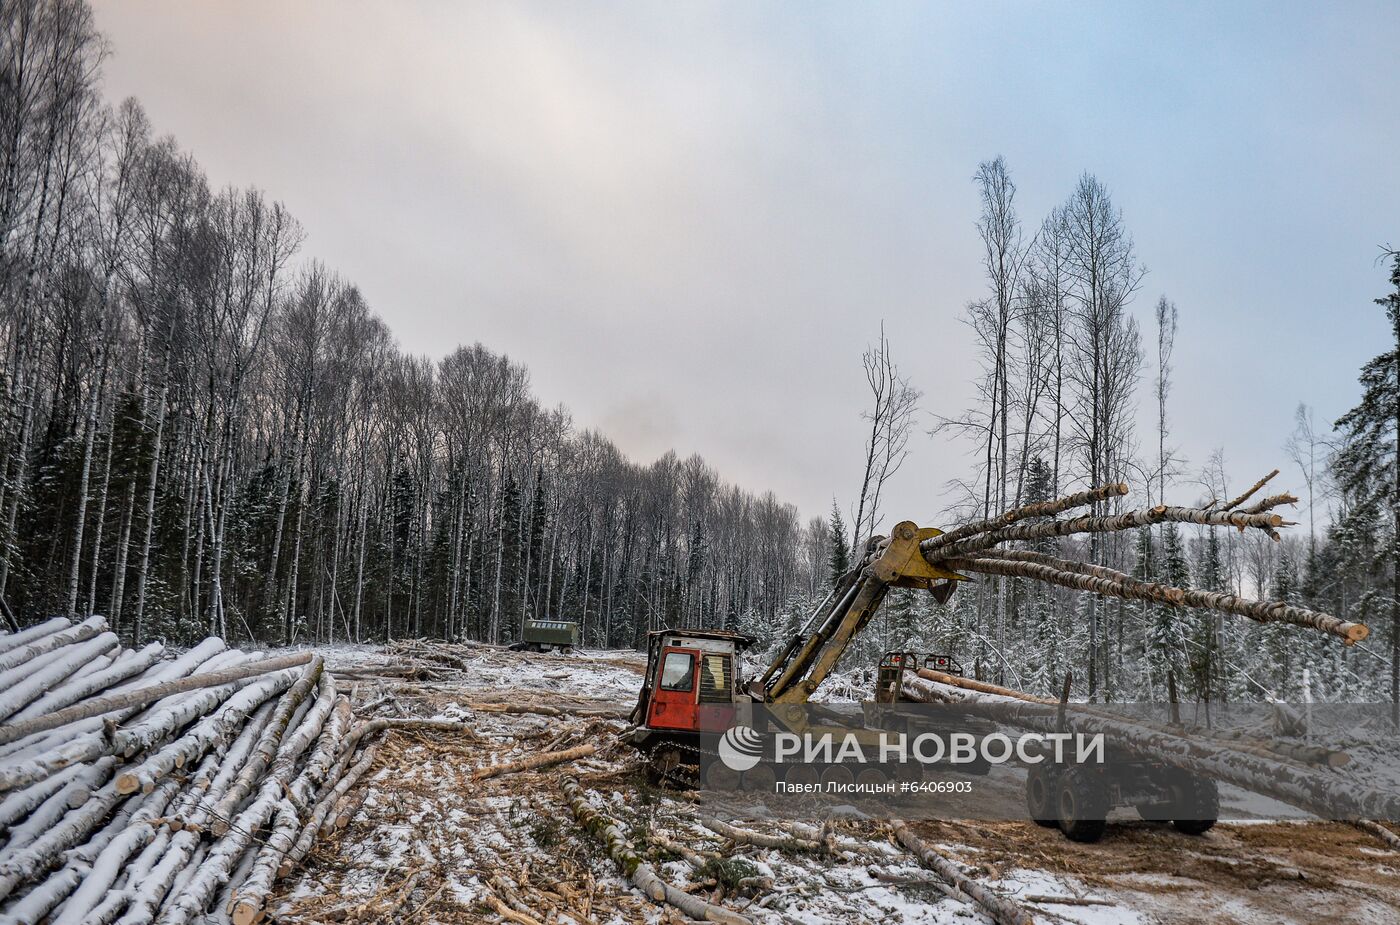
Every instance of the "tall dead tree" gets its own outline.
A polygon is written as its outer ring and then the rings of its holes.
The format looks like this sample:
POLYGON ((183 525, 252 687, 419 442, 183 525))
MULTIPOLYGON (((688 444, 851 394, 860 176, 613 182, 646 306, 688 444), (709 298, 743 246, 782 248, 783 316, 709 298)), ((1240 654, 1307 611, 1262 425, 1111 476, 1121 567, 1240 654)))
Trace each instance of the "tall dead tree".
MULTIPOLYGON (((1074 397, 1070 419, 1081 474, 1091 486, 1123 476, 1132 451, 1131 400, 1139 374, 1142 355, 1137 322, 1126 309, 1145 272, 1137 261, 1133 243, 1106 188, 1093 176, 1085 173, 1065 206, 1067 273, 1072 283, 1069 314, 1074 336, 1066 374, 1073 383, 1074 397)), ((1108 670, 1102 608, 1091 602, 1089 618, 1088 686, 1091 698, 1097 694, 1108 670)), ((1106 549, 1097 534, 1091 534, 1089 556, 1094 563, 1117 561, 1117 543, 1106 549)))

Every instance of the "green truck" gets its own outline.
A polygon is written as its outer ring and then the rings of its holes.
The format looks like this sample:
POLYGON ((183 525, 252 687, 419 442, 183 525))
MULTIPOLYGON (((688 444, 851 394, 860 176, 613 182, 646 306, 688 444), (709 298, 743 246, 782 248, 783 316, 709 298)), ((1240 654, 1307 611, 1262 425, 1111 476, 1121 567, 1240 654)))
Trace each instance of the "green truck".
POLYGON ((579 645, 579 624, 573 621, 527 619, 524 624, 521 642, 511 648, 539 652, 550 651, 566 651, 579 645))

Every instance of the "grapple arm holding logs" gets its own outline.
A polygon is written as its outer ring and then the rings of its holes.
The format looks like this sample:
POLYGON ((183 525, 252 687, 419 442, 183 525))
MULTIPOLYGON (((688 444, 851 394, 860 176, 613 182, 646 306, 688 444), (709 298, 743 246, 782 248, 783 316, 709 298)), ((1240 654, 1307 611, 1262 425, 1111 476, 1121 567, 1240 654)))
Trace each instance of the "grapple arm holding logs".
POLYGON ((1078 562, 1028 550, 1002 548, 1004 544, 1086 534, 1111 533, 1163 523, 1186 523, 1211 528, 1257 529, 1278 540, 1277 528, 1291 525, 1270 509, 1298 501, 1286 493, 1267 498, 1247 508, 1241 506, 1271 479, 1275 472, 1226 505, 1195 508, 1163 505, 1111 514, 1094 511, 1060 520, 1055 516, 1075 508, 1097 506, 1128 494, 1126 483, 1111 483, 1056 499, 1024 505, 994 517, 964 524, 946 532, 905 521, 896 525, 889 537, 871 537, 859 565, 845 576, 748 690, 766 702, 799 703, 807 701, 878 609, 890 586, 929 589, 942 603, 957 585, 976 573, 1026 579, 1109 596, 1233 614, 1259 622, 1284 622, 1338 636, 1347 646, 1367 637, 1367 626, 1279 602, 1253 601, 1234 595, 1145 582, 1096 563, 1078 562))
POLYGON ((930 590, 941 601, 946 601, 958 582, 967 577, 925 557, 919 545, 943 534, 937 528, 920 528, 910 520, 897 524, 889 537, 871 537, 860 565, 846 576, 810 618, 806 627, 782 650, 750 690, 771 703, 804 703, 827 677, 851 643, 874 616, 890 586, 930 590))

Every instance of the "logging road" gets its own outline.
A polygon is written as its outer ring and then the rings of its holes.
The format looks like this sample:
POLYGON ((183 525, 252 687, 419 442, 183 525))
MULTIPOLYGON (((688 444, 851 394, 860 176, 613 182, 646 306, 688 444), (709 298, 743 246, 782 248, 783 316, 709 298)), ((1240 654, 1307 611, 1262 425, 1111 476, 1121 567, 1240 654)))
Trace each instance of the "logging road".
MULTIPOLYGON (((660 922, 681 920, 628 887, 603 845, 577 824, 559 785, 566 775, 578 779, 594 809, 614 819, 660 878, 755 923, 833 922, 970 923, 991 921, 966 902, 946 895, 929 870, 895 844, 883 822, 842 823, 836 854, 730 845, 700 824, 684 795, 646 787, 633 754, 611 745, 621 706, 630 707, 644 664, 635 653, 590 651, 566 655, 526 655, 484 646, 403 645, 322 650, 358 708, 386 717, 435 717, 467 721, 476 731, 469 737, 391 730, 331 837, 322 841, 271 904, 277 920, 287 923, 354 922, 660 922), (578 754, 591 744, 597 751, 564 763, 471 779, 477 768, 552 753, 578 754)), ((1400 923, 1400 857, 1350 826, 1322 823, 1222 824, 1203 837, 1184 837, 1169 827, 1126 821, 1112 823, 1102 843, 1078 846, 1028 822, 910 823, 911 830, 995 891, 1017 897, 1039 922, 1126 925, 1130 923, 1400 923), (1087 898, 1093 905, 1038 902, 1030 897, 1087 898)), ((767 822, 754 828, 783 837, 798 834, 767 822)))

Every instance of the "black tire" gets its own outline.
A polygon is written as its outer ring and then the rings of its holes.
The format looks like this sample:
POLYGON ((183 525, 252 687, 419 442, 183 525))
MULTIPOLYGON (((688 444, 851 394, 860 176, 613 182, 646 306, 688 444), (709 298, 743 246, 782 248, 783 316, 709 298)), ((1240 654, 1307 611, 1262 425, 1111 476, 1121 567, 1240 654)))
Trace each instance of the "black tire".
POLYGON ((1026 803, 1029 816, 1038 826, 1053 828, 1057 826, 1056 809, 1056 775, 1042 764, 1036 764, 1029 769, 1026 784, 1026 803))
POLYGON ((1070 768, 1060 775, 1056 804, 1059 828, 1066 838, 1076 842, 1089 843, 1098 841, 1106 829, 1106 817, 1109 807, 1106 789, 1100 776, 1087 768, 1080 766, 1070 768))
POLYGON ((1215 780, 1192 775, 1188 777, 1175 787, 1177 799, 1176 815, 1171 823, 1185 835, 1202 835, 1216 824, 1219 813, 1219 797, 1218 786, 1215 780))

